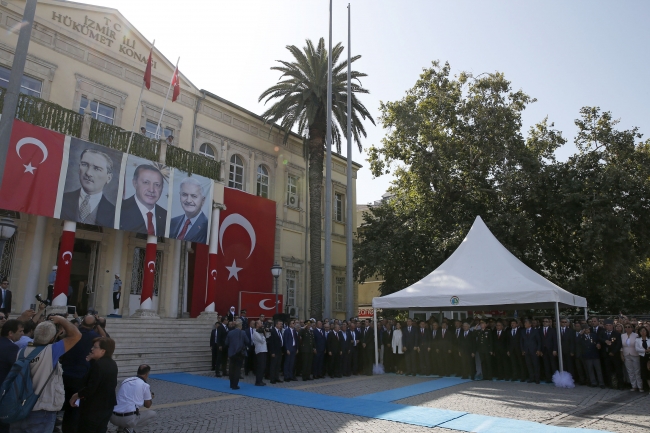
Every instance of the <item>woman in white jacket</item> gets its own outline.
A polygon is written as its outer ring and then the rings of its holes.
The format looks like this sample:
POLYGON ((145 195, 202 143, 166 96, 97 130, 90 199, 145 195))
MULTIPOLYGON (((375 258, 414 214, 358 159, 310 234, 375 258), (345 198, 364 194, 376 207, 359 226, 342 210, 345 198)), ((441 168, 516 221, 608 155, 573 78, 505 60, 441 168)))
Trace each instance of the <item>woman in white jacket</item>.
POLYGON ((648 328, 641 326, 638 329, 638 335, 635 342, 635 345, 638 356, 640 357, 641 383, 640 391, 643 391, 643 381, 645 380, 650 387, 650 337, 648 328))
POLYGON ((255 386, 263 386, 267 384, 263 380, 266 366, 267 348, 267 343, 262 321, 258 320, 256 323, 256 329, 253 335, 253 340, 256 356, 256 381, 255 386))
POLYGON ((639 355, 636 349, 636 343, 637 335, 634 331, 634 327, 630 322, 624 326, 624 333, 621 334, 622 349, 621 353, 630 382, 631 386, 631 391, 643 391, 643 386, 640 375, 639 355))
POLYGON ((403 374, 404 357, 402 341, 402 336, 401 325, 398 321, 396 324, 396 328, 393 332, 392 342, 391 346, 394 356, 394 363, 397 374, 403 374))

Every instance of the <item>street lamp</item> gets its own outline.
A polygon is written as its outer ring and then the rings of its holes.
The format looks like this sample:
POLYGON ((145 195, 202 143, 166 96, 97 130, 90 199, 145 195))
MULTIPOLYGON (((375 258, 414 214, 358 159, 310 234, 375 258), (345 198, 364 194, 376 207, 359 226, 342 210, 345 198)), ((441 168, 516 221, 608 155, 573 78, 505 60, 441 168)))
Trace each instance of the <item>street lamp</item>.
POLYGON ((278 314, 278 279, 281 275, 282 271, 282 267, 275 262, 271 269, 271 272, 275 279, 275 314, 278 314))
POLYGON ((17 227, 13 220, 10 218, 4 217, 0 219, 0 257, 2 256, 6 242, 15 234, 17 227))

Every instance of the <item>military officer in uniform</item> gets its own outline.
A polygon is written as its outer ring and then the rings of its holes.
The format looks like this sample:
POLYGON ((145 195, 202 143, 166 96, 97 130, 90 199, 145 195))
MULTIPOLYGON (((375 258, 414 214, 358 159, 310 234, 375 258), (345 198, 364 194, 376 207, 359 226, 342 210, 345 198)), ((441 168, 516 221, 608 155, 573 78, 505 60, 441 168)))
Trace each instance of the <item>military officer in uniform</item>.
POLYGON ((299 348, 301 354, 302 368, 302 377, 303 381, 311 380, 310 376, 312 369, 312 362, 314 354, 316 354, 316 350, 314 340, 314 335, 311 327, 313 323, 309 320, 305 322, 305 326, 299 332, 300 343, 299 348))
POLYGON ((481 363, 481 368, 483 376, 483 380, 492 380, 492 358, 494 351, 493 335, 485 320, 481 318, 480 323, 480 331, 477 331, 476 351, 479 355, 481 363))

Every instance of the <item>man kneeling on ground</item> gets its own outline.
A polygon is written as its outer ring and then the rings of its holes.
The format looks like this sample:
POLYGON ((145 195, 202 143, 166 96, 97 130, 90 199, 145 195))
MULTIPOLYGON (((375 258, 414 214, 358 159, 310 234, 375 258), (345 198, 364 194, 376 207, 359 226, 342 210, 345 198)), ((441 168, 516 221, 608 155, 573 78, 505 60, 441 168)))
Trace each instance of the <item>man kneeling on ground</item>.
POLYGON ((132 433, 135 427, 142 427, 152 422, 156 416, 156 411, 150 410, 140 412, 139 408, 143 406, 148 409, 152 406, 152 401, 154 394, 150 391, 150 387, 147 382, 151 368, 147 365, 142 365, 138 367, 137 376, 125 379, 122 383, 117 394, 117 404, 111 417, 110 422, 119 427, 118 431, 132 433))

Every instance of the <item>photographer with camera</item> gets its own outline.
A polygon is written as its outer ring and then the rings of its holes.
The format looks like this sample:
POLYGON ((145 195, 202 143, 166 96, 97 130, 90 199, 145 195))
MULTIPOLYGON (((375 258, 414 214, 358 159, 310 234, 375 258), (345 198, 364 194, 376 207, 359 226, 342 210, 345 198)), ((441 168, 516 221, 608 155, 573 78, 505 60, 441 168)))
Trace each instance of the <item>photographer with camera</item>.
POLYGON ((136 377, 131 377, 124 380, 121 384, 117 394, 117 403, 113 411, 110 421, 113 425, 118 426, 118 432, 133 433, 135 427, 142 427, 152 422, 156 416, 156 411, 150 410, 140 412, 139 408, 143 406, 148 409, 152 406, 152 401, 154 397, 154 393, 150 391, 150 387, 147 381, 151 370, 150 366, 144 364, 139 366, 136 377))
POLYGON ((81 335, 80 341, 67 353, 61 357, 61 363, 63 370, 63 382, 65 390, 65 400, 63 421, 62 428, 63 433, 76 433, 79 417, 79 408, 67 404, 71 397, 81 389, 83 376, 89 371, 90 363, 85 359, 93 346, 93 340, 102 336, 96 331, 97 327, 96 318, 89 315, 82 318, 79 328, 81 335))

